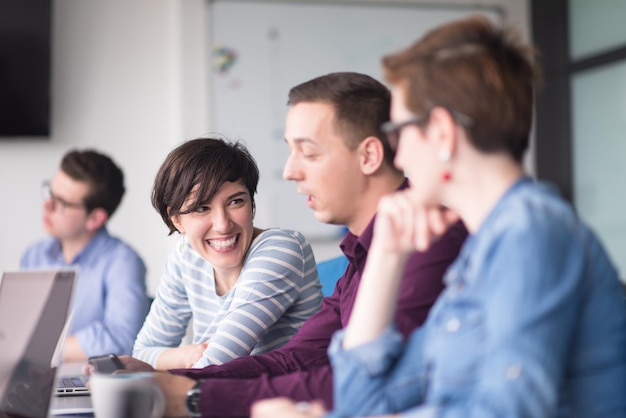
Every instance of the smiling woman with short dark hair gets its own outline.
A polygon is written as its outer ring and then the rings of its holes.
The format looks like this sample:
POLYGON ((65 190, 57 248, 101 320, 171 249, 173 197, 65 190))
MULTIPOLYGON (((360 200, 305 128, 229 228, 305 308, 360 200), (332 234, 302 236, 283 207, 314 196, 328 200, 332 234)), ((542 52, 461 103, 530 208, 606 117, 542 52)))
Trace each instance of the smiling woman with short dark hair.
POLYGON ((283 345, 320 306, 322 294, 311 246, 303 235, 295 231, 279 229, 260 229, 253 225, 255 207, 254 202, 259 176, 257 164, 243 144, 218 137, 188 140, 170 152, 157 173, 152 191, 152 203, 171 233, 181 234, 178 244, 168 259, 150 312, 136 340, 133 356, 159 369, 198 367, 224 363, 241 356, 268 352, 283 345), (192 328, 192 344, 180 345, 190 324, 192 328))

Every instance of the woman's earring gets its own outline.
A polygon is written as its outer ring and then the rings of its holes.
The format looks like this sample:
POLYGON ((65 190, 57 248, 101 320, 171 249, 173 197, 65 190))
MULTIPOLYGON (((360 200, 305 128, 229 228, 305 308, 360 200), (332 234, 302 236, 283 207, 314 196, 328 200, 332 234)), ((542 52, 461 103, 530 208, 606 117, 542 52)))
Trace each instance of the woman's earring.
POLYGON ((445 149, 441 149, 438 154, 438 157, 441 162, 447 162, 450 160, 451 156, 450 152, 449 151, 445 149))
MULTIPOLYGON (((441 162, 446 163, 450 161, 451 155, 449 151, 445 149, 441 149, 438 153, 438 158, 441 162)), ((445 169, 444 170, 441 175, 442 181, 445 182, 449 182, 451 178, 451 174, 449 170, 445 169)))

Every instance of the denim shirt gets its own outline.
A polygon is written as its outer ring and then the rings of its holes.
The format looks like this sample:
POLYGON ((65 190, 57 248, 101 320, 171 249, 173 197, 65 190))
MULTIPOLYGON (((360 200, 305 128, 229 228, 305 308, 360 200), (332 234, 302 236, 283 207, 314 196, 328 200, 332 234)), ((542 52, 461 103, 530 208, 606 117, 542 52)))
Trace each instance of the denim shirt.
POLYGON ((466 241, 460 255, 445 275, 446 288, 431 311, 426 323, 405 342, 392 328, 373 341, 347 351, 341 350, 343 331, 336 333, 329 349, 335 377, 335 410, 329 416, 371 415, 402 412, 402 417, 538 417, 585 417, 626 418, 626 305, 616 271, 598 240, 577 218, 569 206, 549 187, 524 178, 511 187, 491 211, 477 232, 466 241))

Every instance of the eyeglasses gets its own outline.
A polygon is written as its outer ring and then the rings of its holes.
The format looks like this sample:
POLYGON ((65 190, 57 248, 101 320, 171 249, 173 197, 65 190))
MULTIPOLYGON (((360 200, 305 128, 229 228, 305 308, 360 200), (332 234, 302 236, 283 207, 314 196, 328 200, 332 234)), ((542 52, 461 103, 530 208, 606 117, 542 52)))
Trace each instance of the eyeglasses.
MULTIPOLYGON (((415 116, 401 122, 395 122, 389 121, 382 124, 380 128, 382 132, 386 135, 391 148, 395 151, 397 148, 402 129, 408 126, 415 125, 419 126, 424 124, 429 119, 426 117, 415 116)), ((448 109, 454 120, 460 125, 466 128, 473 126, 473 119, 463 113, 449 109, 448 109)))
POLYGON ((386 135, 389 143, 392 150, 396 150, 398 145, 401 132, 404 128, 408 126, 415 125, 419 126, 424 124, 428 118, 416 116, 401 122, 388 121, 382 124, 380 128, 382 132, 386 135))
POLYGON ((42 185, 42 196, 45 201, 50 200, 52 204, 52 209, 56 211, 58 207, 61 213, 66 209, 86 209, 86 206, 82 203, 72 203, 65 200, 55 195, 51 190, 49 181, 44 181, 42 185))

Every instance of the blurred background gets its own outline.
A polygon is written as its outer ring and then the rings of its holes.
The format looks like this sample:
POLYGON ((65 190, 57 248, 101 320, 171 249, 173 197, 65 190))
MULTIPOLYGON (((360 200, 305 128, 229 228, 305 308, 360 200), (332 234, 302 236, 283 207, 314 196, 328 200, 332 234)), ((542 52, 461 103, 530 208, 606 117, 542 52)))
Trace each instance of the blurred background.
POLYGON ((175 242, 149 203, 153 176, 168 152, 179 142, 217 131, 247 144, 260 164, 261 180, 257 200, 257 224, 263 228, 278 226, 301 230, 312 241, 318 262, 338 254, 342 229, 317 223, 292 184, 280 178, 287 152, 282 133, 288 88, 308 79, 332 71, 361 71, 379 78, 380 57, 410 44, 434 25, 472 13, 482 13, 495 21, 517 27, 525 40, 533 39, 542 51, 545 85, 539 93, 537 122, 531 150, 526 159, 527 170, 538 177, 553 181, 600 235, 624 278, 626 267, 626 204, 619 178, 624 178, 626 90, 626 29, 619 17, 626 15, 626 3, 616 0, 484 0, 327 1, 199 0, 112 0, 94 2, 79 0, 0 0, 0 240, 0 270, 16 270, 24 247, 43 236, 41 225, 41 183, 53 175, 63 154, 72 148, 95 148, 110 155, 125 171, 127 194, 109 225, 110 232, 125 239, 142 255, 148 267, 148 292, 155 293, 164 261, 175 242), (16 98, 14 88, 31 95, 43 93, 43 100, 16 98), (13 70, 12 62, 20 63, 22 70, 13 70), (32 111, 32 119, 18 117, 32 111), (20 110, 32 103, 32 110, 20 110))

